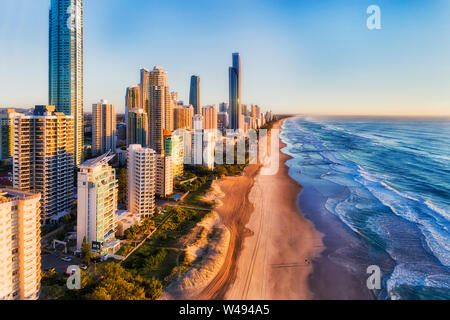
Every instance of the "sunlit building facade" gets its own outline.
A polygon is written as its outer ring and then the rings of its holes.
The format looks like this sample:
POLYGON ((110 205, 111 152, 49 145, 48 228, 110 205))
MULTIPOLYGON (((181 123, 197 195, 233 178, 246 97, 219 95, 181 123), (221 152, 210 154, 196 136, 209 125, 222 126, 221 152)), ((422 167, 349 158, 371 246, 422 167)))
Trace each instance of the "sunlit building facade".
POLYGON ((103 100, 99 102, 101 103, 93 104, 92 109, 92 149, 93 155, 100 155, 105 153, 109 151, 115 151, 116 133, 116 117, 115 106, 112 104, 108 104, 107 100, 103 100))
POLYGON ((13 168, 13 187, 23 191, 33 191, 41 194, 41 214, 44 223, 48 223, 61 217, 70 212, 73 200, 74 188, 74 116, 67 116, 60 112, 54 112, 55 106, 36 106, 32 113, 19 116, 14 119, 14 145, 13 168))

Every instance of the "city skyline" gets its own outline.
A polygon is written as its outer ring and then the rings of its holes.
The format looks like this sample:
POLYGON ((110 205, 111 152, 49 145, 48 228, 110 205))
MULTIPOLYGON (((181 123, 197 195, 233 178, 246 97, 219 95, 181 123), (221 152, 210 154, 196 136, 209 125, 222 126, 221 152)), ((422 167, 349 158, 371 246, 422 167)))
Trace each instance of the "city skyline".
MULTIPOLYGON (((443 0, 402 2, 394 4, 384 0, 378 1, 382 14, 382 30, 366 29, 366 10, 371 1, 349 1, 339 4, 323 1, 318 4, 308 4, 304 2, 289 2, 282 6, 266 1, 244 3, 227 24, 221 19, 231 12, 234 2, 206 5, 177 2, 159 4, 162 15, 153 22, 165 29, 166 40, 155 34, 156 28, 142 26, 144 19, 135 19, 130 10, 140 2, 139 18, 155 9, 155 3, 132 0, 125 3, 115 0, 99 1, 84 3, 84 76, 85 88, 84 111, 89 111, 91 105, 101 99, 107 99, 117 106, 117 113, 124 113, 124 100, 125 88, 136 84, 136 70, 144 66, 161 65, 168 71, 171 90, 179 92, 180 99, 187 102, 189 98, 189 76, 197 73, 202 79, 202 100, 205 105, 228 101, 227 71, 230 52, 239 52, 245 60, 243 67, 243 104, 255 103, 280 113, 322 114, 415 115, 450 115, 448 85, 450 78, 448 28, 449 3, 443 0), (207 30, 190 46, 186 46, 185 33, 193 34, 198 30, 207 30), (162 43, 157 50, 147 50, 152 43, 145 40, 154 36, 162 43), (264 81, 269 73, 278 81, 264 81), (100 12, 109 19, 96 19, 100 12), (176 19, 166 19, 168 10, 176 19), (180 55, 179 47, 187 48, 180 55), (411 35, 404 35, 407 28, 411 35), (265 21, 263 26, 257 21, 265 21)), ((48 73, 46 64, 33 61, 47 61, 48 13, 50 0, 41 0, 30 3, 19 0, 3 2, 0 6, 1 17, 0 40, 8 50, 1 54, 0 65, 3 71, 0 77, 0 108, 28 108, 38 104, 46 104, 48 73)))

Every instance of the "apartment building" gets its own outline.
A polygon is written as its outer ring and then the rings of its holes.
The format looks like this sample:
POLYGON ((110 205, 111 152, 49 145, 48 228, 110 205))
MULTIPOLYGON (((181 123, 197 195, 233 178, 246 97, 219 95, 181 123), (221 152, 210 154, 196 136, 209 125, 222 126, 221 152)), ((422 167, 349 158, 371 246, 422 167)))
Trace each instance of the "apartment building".
POLYGON ((39 296, 41 275, 40 222, 40 195, 26 192, 9 189, 0 189, 0 300, 37 300, 39 296))

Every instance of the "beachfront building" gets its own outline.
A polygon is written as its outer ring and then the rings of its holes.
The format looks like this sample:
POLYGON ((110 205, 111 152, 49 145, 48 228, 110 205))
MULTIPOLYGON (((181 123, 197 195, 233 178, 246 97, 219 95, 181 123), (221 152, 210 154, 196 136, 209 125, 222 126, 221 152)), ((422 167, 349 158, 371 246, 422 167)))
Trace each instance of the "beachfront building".
POLYGON ((194 74, 191 78, 190 87, 189 104, 193 106, 195 114, 199 114, 201 113, 200 106, 201 106, 200 101, 200 77, 195 75, 194 74))
POLYGON ((156 154, 156 194, 162 197, 167 197, 173 193, 173 184, 174 176, 173 178, 172 160, 171 156, 166 155, 162 154, 156 154))
POLYGON ((0 300, 36 300, 39 298, 41 274, 40 215, 40 195, 26 192, 8 189, 0 189, 0 300))
POLYGON ((149 148, 145 148, 140 145, 133 144, 128 147, 128 153, 127 168, 128 172, 127 177, 127 189, 128 211, 140 219, 148 218, 154 214, 155 208, 156 167, 156 155, 155 151, 149 148))
POLYGON ((173 177, 179 177, 183 175, 184 165, 184 152, 183 135, 179 135, 173 134, 169 131, 166 131, 164 136, 165 148, 165 154, 171 157, 172 161, 173 177))
POLYGON ((57 112, 61 112, 74 118, 74 140, 75 164, 79 165, 83 158, 83 86, 83 0, 52 0, 49 13, 49 105, 54 105, 57 112))
POLYGON ((41 215, 44 224, 58 220, 71 211, 74 195, 74 116, 67 116, 60 112, 54 112, 55 106, 36 106, 33 113, 24 114, 14 118, 14 145, 13 168, 13 186, 19 190, 36 192, 41 194, 41 215))
POLYGON ((13 122, 14 117, 21 115, 16 113, 14 109, 7 109, 0 112, 0 160, 11 160, 13 156, 14 146, 14 120, 13 122))
POLYGON ((205 130, 209 130, 211 129, 216 130, 218 127, 217 121, 218 117, 217 109, 215 105, 210 105, 212 106, 206 106, 202 108, 203 124, 203 129, 205 130))
POLYGON ((88 244, 97 252, 101 254, 109 254, 114 253, 118 250, 119 242, 115 240, 115 234, 117 227, 117 219, 118 185, 115 174, 115 169, 111 167, 108 163, 115 155, 108 152, 100 157, 89 160, 80 165, 80 171, 78 174, 78 193, 77 228, 77 249, 81 250, 84 237, 88 244))
POLYGON ((147 115, 143 109, 139 108, 135 108, 130 112, 128 113, 127 122, 127 146, 134 144, 138 144, 144 147, 147 147, 148 143, 147 144, 148 134, 148 119, 147 115))
POLYGON ((139 86, 140 90, 140 105, 137 107, 144 109, 144 111, 148 116, 149 112, 149 99, 148 95, 149 93, 148 89, 149 81, 149 71, 145 68, 141 68, 140 71, 140 82, 139 86))
POLYGON ((92 106, 92 154, 95 156, 103 154, 109 151, 115 151, 116 129, 116 117, 115 106, 112 104, 108 104, 106 100, 101 100, 100 103, 94 104, 92 106))

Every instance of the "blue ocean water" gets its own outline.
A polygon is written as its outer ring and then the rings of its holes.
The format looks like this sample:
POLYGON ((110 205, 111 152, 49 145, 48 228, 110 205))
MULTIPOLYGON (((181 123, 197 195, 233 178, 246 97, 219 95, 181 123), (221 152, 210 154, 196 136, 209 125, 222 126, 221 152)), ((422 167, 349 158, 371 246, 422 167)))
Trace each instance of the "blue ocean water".
MULTIPOLYGON (((306 188, 313 188, 320 191, 325 213, 334 216, 368 246, 384 253, 393 262, 391 267, 384 269, 383 288, 375 293, 379 299, 450 299, 450 120, 392 119, 300 117, 287 119, 283 125, 281 139, 288 146, 282 151, 294 158, 286 162, 290 168, 290 175, 306 188)), ((368 249, 352 252, 352 247, 330 254, 330 258, 352 270, 379 263, 373 254, 365 253, 368 249)), ((314 223, 314 212, 308 216, 314 223)))

